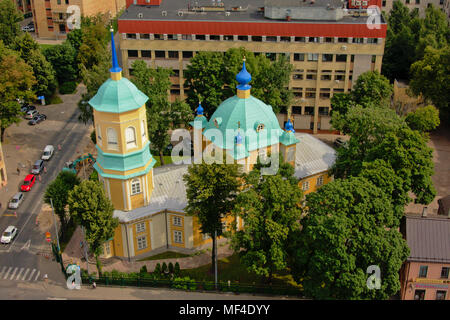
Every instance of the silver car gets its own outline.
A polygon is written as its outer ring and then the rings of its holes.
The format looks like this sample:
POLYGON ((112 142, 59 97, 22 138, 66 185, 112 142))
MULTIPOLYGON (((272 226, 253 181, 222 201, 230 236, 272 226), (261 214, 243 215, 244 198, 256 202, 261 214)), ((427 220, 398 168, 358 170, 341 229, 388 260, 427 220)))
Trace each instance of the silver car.
POLYGON ((20 205, 22 202, 24 198, 24 194, 21 192, 19 192, 15 194, 10 201, 8 207, 11 209, 17 209, 20 205))
POLYGON ((36 175, 40 174, 44 167, 44 161, 42 160, 37 160, 33 166, 31 172, 31 173, 36 175))

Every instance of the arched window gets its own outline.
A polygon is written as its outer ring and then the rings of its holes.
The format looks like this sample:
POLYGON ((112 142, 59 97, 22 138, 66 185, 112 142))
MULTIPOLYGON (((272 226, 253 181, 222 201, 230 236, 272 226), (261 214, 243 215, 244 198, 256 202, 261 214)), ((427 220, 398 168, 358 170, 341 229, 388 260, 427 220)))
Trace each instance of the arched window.
POLYGON ((112 128, 108 128, 107 131, 107 137, 108 149, 118 150, 119 148, 118 143, 118 139, 116 130, 112 128))
POLYGON ((102 140, 101 129, 100 125, 97 125, 96 131, 97 135, 97 143, 98 145, 102 145, 102 140))
POLYGON ((136 139, 136 131, 134 127, 128 127, 125 131, 125 136, 127 149, 133 148, 137 146, 136 139))
POLYGON ((142 120, 141 123, 141 127, 142 141, 144 142, 146 139, 146 135, 145 120, 142 120))
POLYGON ((131 181, 131 195, 135 195, 136 194, 141 193, 141 187, 140 180, 136 178, 131 181))

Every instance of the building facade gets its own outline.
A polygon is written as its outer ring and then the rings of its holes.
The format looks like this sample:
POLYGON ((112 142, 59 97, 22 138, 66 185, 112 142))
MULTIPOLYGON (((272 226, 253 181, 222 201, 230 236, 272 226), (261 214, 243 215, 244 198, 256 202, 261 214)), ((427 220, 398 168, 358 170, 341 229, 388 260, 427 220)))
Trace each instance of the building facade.
POLYGON ((375 70, 380 71, 384 52, 384 44, 386 33, 386 24, 382 17, 378 16, 379 25, 372 27, 366 24, 369 18, 365 10, 343 8, 340 1, 295 2, 286 0, 276 1, 251 0, 242 1, 230 0, 225 3, 218 1, 214 7, 209 1, 196 1, 196 6, 183 4, 175 0, 162 0, 150 6, 143 0, 129 5, 126 11, 119 19, 120 47, 125 76, 129 76, 132 63, 138 59, 143 60, 151 67, 164 67, 173 69, 171 96, 185 98, 185 92, 183 72, 187 69, 190 60, 199 51, 225 52, 229 49, 243 47, 257 54, 262 54, 273 60, 282 55, 286 55, 294 68, 289 85, 294 94, 294 101, 288 109, 288 114, 279 116, 279 122, 282 127, 290 112, 293 116, 293 125, 295 130, 310 130, 315 133, 322 131, 332 130, 330 123, 330 98, 336 93, 348 92, 360 74, 367 71, 375 70))
POLYGON ((70 30, 67 21, 75 12, 67 9, 74 5, 79 7, 79 12, 81 16, 93 16, 99 13, 108 14, 110 18, 114 17, 118 12, 125 7, 125 0, 98 0, 94 1, 90 0, 31 0, 31 6, 33 14, 33 20, 37 37, 51 39, 64 39, 70 30))
MULTIPOLYGON (((445 0, 381 0, 381 10, 388 13, 392 10, 394 1, 401 1, 408 9, 413 10, 417 10, 421 18, 425 17, 425 12, 426 8, 432 5, 435 7, 445 11, 445 0)), ((448 13, 447 11, 447 16, 449 16, 448 13)))
POLYGON ((448 240, 450 239, 450 218, 420 217, 407 216, 405 220, 405 226, 403 232, 410 250, 410 255, 402 267, 400 272, 401 290, 400 294, 402 300, 450 300, 449 292, 450 282, 449 274, 450 272, 450 244, 448 240))
POLYGON ((29 14, 32 12, 31 0, 15 0, 18 10, 24 14, 24 15, 29 14))
POLYGON ((5 186, 6 186, 7 182, 7 177, 5 160, 2 148, 1 141, 0 144, 0 189, 5 186))

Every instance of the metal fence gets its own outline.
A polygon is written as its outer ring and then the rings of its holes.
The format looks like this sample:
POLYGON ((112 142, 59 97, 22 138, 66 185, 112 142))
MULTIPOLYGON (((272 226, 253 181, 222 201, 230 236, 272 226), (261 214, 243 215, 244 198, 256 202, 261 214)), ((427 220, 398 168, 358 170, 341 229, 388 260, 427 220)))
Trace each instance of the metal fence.
POLYGON ((273 285, 262 285, 242 284, 223 282, 218 282, 217 289, 214 282, 177 279, 150 279, 143 277, 119 277, 105 276, 97 277, 82 275, 82 284, 92 284, 94 281, 96 285, 111 286, 125 286, 163 288, 169 288, 193 291, 207 291, 222 292, 243 293, 258 294, 279 295, 302 296, 301 290, 293 287, 273 285))

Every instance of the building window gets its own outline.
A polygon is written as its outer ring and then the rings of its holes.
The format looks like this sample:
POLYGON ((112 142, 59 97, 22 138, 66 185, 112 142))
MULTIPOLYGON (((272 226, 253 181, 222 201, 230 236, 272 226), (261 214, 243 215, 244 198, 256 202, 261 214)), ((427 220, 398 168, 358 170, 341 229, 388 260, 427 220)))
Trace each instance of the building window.
POLYGON ((414 299, 415 300, 424 300, 425 296, 425 290, 415 290, 414 299))
POLYGON ((372 44, 377 44, 378 42, 378 38, 368 38, 367 41, 367 43, 372 44))
POLYGON ((182 58, 185 59, 189 59, 193 57, 193 52, 191 51, 183 51, 182 54, 182 58))
POLYGON ((266 56, 269 60, 274 61, 276 60, 276 53, 266 53, 266 56))
POLYGON ((182 36, 182 40, 192 40, 192 35, 190 34, 183 34, 182 36))
POLYGON ((321 80, 323 80, 330 81, 331 79, 331 75, 321 75, 321 80))
POLYGON ((319 42, 319 37, 309 37, 308 40, 308 42, 312 42, 317 43, 319 42))
POLYGON ((318 186, 322 186, 323 184, 323 176, 321 176, 317 178, 316 185, 318 186))
POLYGON ((326 43, 333 43, 334 42, 334 38, 332 37, 326 37, 325 40, 326 43))
POLYGON ((344 75, 335 75, 335 80, 342 81, 344 80, 344 75))
POLYGON ((336 62, 346 62, 347 56, 348 55, 343 54, 339 54, 337 55, 336 56, 336 62))
POLYGON ((259 132, 264 129, 264 124, 258 124, 257 129, 256 127, 256 132, 259 132))
POLYGON ((295 37, 295 42, 305 42, 305 37, 295 37))
POLYGON ((171 59, 178 59, 179 55, 178 56, 178 51, 168 51, 168 58, 171 59))
POLYGON ((239 35, 238 38, 239 41, 248 41, 248 36, 246 35, 239 35))
POLYGON ((146 236, 140 236, 142 237, 138 237, 137 240, 138 250, 142 250, 146 248, 147 248, 147 241, 146 236))
POLYGON ((126 36, 127 39, 136 39, 137 38, 135 33, 127 33, 126 36))
POLYGON ((415 2, 418 6, 420 4, 420 0, 416 0, 415 2))
POLYGON ((210 37, 209 37, 211 41, 220 41, 220 36, 218 35, 210 35, 210 37))
POLYGON ((322 57, 322 61, 325 62, 332 62, 333 58, 333 55, 331 54, 323 54, 322 57))
POLYGON ((150 39, 150 34, 140 34, 140 39, 150 39))
POLYGON ((304 56, 306 56, 302 53, 294 53, 294 61, 304 61, 304 56))
POLYGON ((446 291, 442 291, 438 290, 436 293, 436 300, 445 300, 446 295, 446 291))
POLYGON ((443 278, 447 279, 449 275, 449 272, 450 268, 448 267, 443 267, 441 271, 441 278, 443 278))
POLYGON ((293 80, 303 80, 303 74, 293 74, 292 76, 293 80))
POLYGON ((281 42, 290 42, 290 39, 292 39, 288 36, 281 36, 280 39, 281 42))
POLYGON ((306 106, 305 109, 305 115, 314 115, 314 107, 310 106, 306 106))
POLYGON ((233 41, 234 39, 233 35, 224 35, 223 38, 225 41, 233 41))
MULTIPOLYGON (((330 115, 329 114, 329 107, 319 107, 319 115, 326 116, 330 115)), ((329 92, 328 94, 328 99, 329 97, 329 92)))
POLYGON ((110 243, 109 241, 105 243, 104 248, 104 254, 108 256, 109 255, 111 254, 111 250, 110 243))
POLYGON ((302 189, 303 191, 307 191, 309 188, 309 181, 304 181, 302 184, 302 189))
POLYGON ((182 234, 183 235, 182 231, 174 231, 174 242, 177 243, 183 243, 183 239, 181 238, 183 238, 182 234))
POLYGON ((151 51, 149 50, 142 50, 141 52, 141 56, 144 58, 151 58, 151 51))
POLYGON ((146 131, 145 126, 146 128, 145 121, 146 120, 141 120, 141 127, 142 141, 145 141, 146 139, 146 131))
POLYGON ((420 266, 419 275, 420 278, 426 278, 427 276, 428 266, 420 266))
POLYGON ((143 223, 137 223, 136 226, 136 233, 146 232, 145 231, 145 222, 141 222, 143 223))
POLYGON ((131 195, 133 195, 141 193, 141 184, 139 179, 138 178, 131 180, 131 195))
POLYGON ((277 41, 277 37, 275 36, 266 36, 266 41, 269 42, 275 42, 277 41))
POLYGON ((134 127, 129 127, 125 130, 125 134, 126 144, 127 149, 137 147, 136 138, 136 131, 134 127))
POLYGON ((356 43, 363 43, 363 38, 353 38, 353 41, 351 42, 356 43))
POLYGON ((155 52, 155 58, 163 58, 164 60, 165 56, 165 51, 157 50, 155 52))
POLYGON ((342 37, 339 37, 338 39, 338 43, 347 43, 348 42, 348 38, 344 37, 346 38, 342 37))
POLYGON ((195 40, 200 40, 202 41, 206 40, 206 36, 204 35, 195 35, 195 40))
POLYGON ((173 219, 173 225, 176 226, 180 226, 181 228, 182 224, 182 218, 178 216, 174 216, 173 219))
POLYGON ((138 50, 128 50, 128 57, 138 57, 138 50))
POLYGON ((316 54, 308 53, 308 61, 318 61, 318 58, 319 54, 316 54))
POLYGON ((307 74, 306 79, 309 80, 315 80, 317 79, 317 75, 313 74, 307 74))
POLYGON ((168 34, 167 37, 168 40, 178 40, 178 38, 177 34, 168 34))
POLYGON ((117 134, 116 130, 112 128, 108 128, 107 131, 107 137, 108 149, 118 150, 118 141, 117 134))
POLYGON ((295 114, 301 114, 302 107, 300 106, 292 106, 292 113, 295 114))

